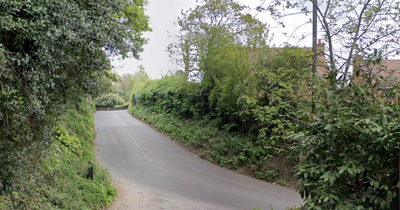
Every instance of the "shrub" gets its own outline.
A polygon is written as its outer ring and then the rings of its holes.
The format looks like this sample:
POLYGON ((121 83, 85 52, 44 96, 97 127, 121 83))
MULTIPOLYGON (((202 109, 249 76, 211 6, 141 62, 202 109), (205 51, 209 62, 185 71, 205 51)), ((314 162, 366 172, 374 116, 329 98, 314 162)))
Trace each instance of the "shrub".
POLYGON ((257 171, 255 171, 255 177, 258 179, 264 179, 265 177, 264 173, 257 171))
POLYGON ((267 171, 265 171, 265 177, 264 175, 265 180, 269 181, 270 182, 275 182, 275 181, 277 177, 277 175, 275 171, 269 170, 267 171))
POLYGON ((112 107, 117 106, 117 101, 118 103, 118 105, 125 104, 125 100, 121 97, 119 97, 114 93, 109 93, 100 97, 95 100, 95 103, 97 107, 112 107), (118 97, 118 101, 117 100, 118 97))
MULTIPOLYGON (((385 101, 376 97, 376 91, 380 86, 379 82, 369 87, 364 79, 360 84, 352 84, 338 88, 320 87, 320 99, 317 104, 317 115, 310 119, 312 131, 295 135, 294 139, 300 139, 303 143, 300 150, 300 163, 297 172, 297 176, 302 182, 300 189, 301 195, 305 202, 308 209, 398 209, 398 190, 397 185, 399 174, 399 143, 400 130, 399 105, 390 101, 385 101)), ((396 94, 396 89, 392 93, 396 94)))
POLYGON ((262 165, 262 163, 269 154, 264 151, 261 146, 253 144, 251 137, 238 133, 228 132, 220 129, 215 125, 219 121, 209 120, 206 115, 205 120, 185 119, 163 112, 156 113, 152 108, 132 106, 129 110, 130 113, 139 118, 155 126, 161 131, 165 132, 170 137, 177 140, 186 146, 196 150, 202 158, 209 160, 220 165, 220 166, 235 170, 241 166, 248 164, 255 164, 262 165))
POLYGON ((62 123, 57 124, 56 128, 53 132, 53 143, 42 154, 41 159, 29 162, 29 155, 26 157, 21 157, 21 162, 26 164, 25 171, 27 172, 12 180, 13 186, 12 191, 0 191, 0 209, 101 209, 111 205, 116 195, 116 191, 111 182, 110 177, 108 172, 97 164, 94 164, 94 180, 90 180, 85 178, 88 166, 88 161, 95 163, 94 156, 93 140, 94 136, 94 122, 93 118, 94 108, 93 104, 80 103, 77 107, 67 110, 62 117, 62 123))
POLYGON ((278 184, 282 186, 287 186, 288 184, 289 183, 285 180, 282 179, 278 180, 278 184))

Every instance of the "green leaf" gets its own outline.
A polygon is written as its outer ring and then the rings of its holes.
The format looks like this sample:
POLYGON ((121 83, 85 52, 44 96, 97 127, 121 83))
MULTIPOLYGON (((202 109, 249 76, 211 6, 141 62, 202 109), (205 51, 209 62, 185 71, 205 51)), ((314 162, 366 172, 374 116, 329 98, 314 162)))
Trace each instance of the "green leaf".
POLYGON ((324 202, 328 202, 330 198, 330 196, 329 198, 328 196, 324 198, 324 202))

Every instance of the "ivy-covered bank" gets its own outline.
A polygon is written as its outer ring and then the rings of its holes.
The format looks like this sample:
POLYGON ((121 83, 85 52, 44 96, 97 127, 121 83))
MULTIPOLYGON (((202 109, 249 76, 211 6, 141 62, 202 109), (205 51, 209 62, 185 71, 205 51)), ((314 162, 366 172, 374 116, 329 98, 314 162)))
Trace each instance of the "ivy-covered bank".
POLYGON ((150 30, 144 8, 148 2, 144 0, 133 1, 119 0, 70 0, 66 1, 30 0, 0 0, 0 209, 100 209, 110 204, 115 193, 109 182, 107 173, 97 167, 94 161, 93 143, 93 106, 79 103, 84 95, 90 95, 95 98, 104 93, 107 87, 106 83, 112 79, 110 57, 124 57, 133 54, 136 59, 143 50, 143 45, 147 42, 142 33, 150 30), (94 167, 94 180, 86 179, 90 160, 94 167))
POLYGON ((95 154, 93 144, 94 134, 95 136, 93 115, 95 110, 93 104, 89 104, 82 102, 77 106, 73 106, 64 113, 62 117, 61 123, 57 125, 53 133, 54 141, 49 148, 43 152, 38 160, 30 161, 29 157, 20 158, 25 162, 24 167, 14 169, 26 172, 16 172, 21 176, 13 178, 10 190, 0 193, 0 209, 101 209, 111 205, 115 198, 116 194, 116 189, 112 186, 109 173, 95 162, 95 154), (93 169, 93 181, 91 178, 89 172, 92 163, 93 169))

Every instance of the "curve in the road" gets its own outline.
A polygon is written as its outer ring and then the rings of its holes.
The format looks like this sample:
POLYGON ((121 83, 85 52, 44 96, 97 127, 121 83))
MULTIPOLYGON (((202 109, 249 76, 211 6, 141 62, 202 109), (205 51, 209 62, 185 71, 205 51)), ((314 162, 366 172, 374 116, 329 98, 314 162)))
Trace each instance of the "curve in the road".
MULTIPOLYGON (((258 206, 268 210, 272 207, 276 210, 283 209, 301 204, 300 196, 295 192, 289 189, 260 181, 222 168, 196 157, 163 135, 133 117, 126 111, 104 111, 95 113, 96 136, 96 154, 101 164, 107 168, 122 190, 131 190, 133 196, 148 196, 148 203, 143 204, 141 209, 193 209, 240 210, 251 209, 258 206)), ((122 209, 131 209, 128 205, 122 209)))

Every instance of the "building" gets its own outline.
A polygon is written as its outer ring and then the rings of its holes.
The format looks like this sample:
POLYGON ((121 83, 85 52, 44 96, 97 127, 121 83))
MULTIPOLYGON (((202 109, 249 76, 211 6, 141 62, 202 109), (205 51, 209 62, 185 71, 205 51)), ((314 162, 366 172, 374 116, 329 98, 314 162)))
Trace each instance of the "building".
POLYGON ((380 87, 378 87, 378 91, 380 91, 376 94, 386 99, 398 101, 399 97, 397 93, 395 98, 388 98, 388 92, 393 90, 394 87, 398 87, 400 84, 400 60, 396 59, 392 59, 382 60, 379 63, 375 62, 370 62, 366 61, 361 57, 356 57, 354 60, 353 70, 355 73, 354 84, 360 84, 362 80, 362 76, 366 76, 371 79, 369 85, 374 85, 378 81, 384 81, 380 87))

